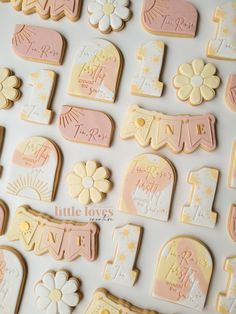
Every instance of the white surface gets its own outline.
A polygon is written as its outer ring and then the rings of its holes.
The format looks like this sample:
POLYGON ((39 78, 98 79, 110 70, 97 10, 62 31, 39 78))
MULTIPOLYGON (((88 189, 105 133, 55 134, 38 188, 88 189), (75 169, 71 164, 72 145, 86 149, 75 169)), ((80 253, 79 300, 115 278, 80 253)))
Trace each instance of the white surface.
POLYGON ((208 60, 217 65, 222 82, 215 99, 198 107, 193 107, 178 100, 171 82, 180 64, 200 56, 207 60, 205 52, 208 41, 215 35, 216 24, 211 21, 215 6, 227 1, 207 0, 193 0, 200 13, 198 36, 193 39, 184 39, 154 36, 144 31, 140 23, 141 0, 135 0, 132 5, 133 17, 122 32, 102 36, 99 31, 89 27, 85 0, 80 21, 73 23, 65 18, 58 22, 41 20, 37 15, 26 16, 13 10, 9 4, 0 4, 0 66, 10 67, 26 83, 28 74, 39 69, 52 69, 60 74, 59 80, 52 107, 56 114, 53 124, 49 126, 42 126, 25 122, 20 120, 21 107, 29 100, 30 91, 25 83, 22 88, 24 95, 11 110, 0 111, 0 125, 6 126, 6 137, 0 162, 4 167, 0 183, 0 196, 10 207, 11 219, 17 205, 28 204, 38 210, 53 215, 55 206, 83 208, 75 201, 71 200, 66 191, 65 176, 75 162, 90 159, 95 159, 112 169, 114 186, 107 199, 97 207, 112 207, 115 212, 114 222, 101 222, 99 257, 95 262, 89 263, 82 257, 71 263, 54 261, 48 254, 38 258, 31 252, 25 252, 19 242, 8 243, 3 235, 0 239, 0 244, 8 244, 18 249, 26 259, 29 268, 28 277, 21 307, 20 314, 38 313, 35 306, 33 289, 34 283, 40 280, 42 274, 50 269, 67 269, 82 280, 83 300, 74 313, 83 313, 95 289, 99 287, 106 287, 114 294, 128 300, 138 306, 157 310, 163 313, 195 314, 195 311, 155 299, 151 295, 157 256, 161 246, 169 239, 177 235, 191 235, 205 242, 212 252, 215 266, 206 307, 204 313, 216 314, 215 305, 217 293, 225 289, 228 276, 223 270, 224 258, 236 254, 236 246, 229 237, 226 230, 229 206, 236 201, 235 190, 227 188, 227 179, 231 145, 236 136, 236 114, 230 111, 224 101, 224 92, 228 75, 234 72, 236 63, 226 61, 208 60), (152 150, 140 148, 134 140, 123 141, 118 137, 129 104, 135 103, 141 105, 148 109, 156 110, 171 114, 202 114, 211 111, 217 117, 218 149, 210 154, 201 150, 188 155, 183 154, 175 155, 166 148, 159 152, 168 158, 176 165, 178 176, 177 186, 169 222, 165 223, 119 213, 117 207, 124 174, 130 160, 138 154, 152 150), (40 135, 49 137, 59 144, 64 154, 64 162, 57 195, 55 202, 49 204, 17 198, 4 193, 10 168, 10 161, 15 145, 30 135, 40 135), (68 96, 66 90, 73 59, 78 45, 83 39, 105 38, 110 40, 118 46, 124 54, 125 64, 117 101, 113 104, 105 104, 68 96), (116 132, 112 147, 107 149, 93 146, 74 144, 63 139, 58 130, 58 114, 63 103, 107 111, 116 121, 116 132), (60 67, 50 66, 21 60, 11 50, 11 40, 16 22, 54 28, 66 36, 68 43, 64 65, 60 67), (134 288, 127 288, 103 281, 102 275, 106 259, 112 259, 114 249, 111 238, 114 227, 126 223, 136 223, 144 226, 144 235, 137 266, 141 271, 140 277, 134 288), (214 208, 219 214, 218 222, 214 230, 180 224, 181 207, 187 202, 192 188, 186 182, 189 171, 203 166, 216 167, 220 169, 221 175, 214 208), (152 39, 163 39, 168 47, 161 80, 166 84, 163 96, 159 100, 132 96, 129 90, 131 81, 138 69, 138 63, 135 57, 137 47, 152 39))

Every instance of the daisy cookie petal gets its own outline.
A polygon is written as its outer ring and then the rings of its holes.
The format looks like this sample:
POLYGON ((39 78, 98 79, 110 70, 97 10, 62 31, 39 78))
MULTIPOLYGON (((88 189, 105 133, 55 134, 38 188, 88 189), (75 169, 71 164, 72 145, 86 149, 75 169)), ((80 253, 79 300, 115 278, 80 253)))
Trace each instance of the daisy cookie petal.
POLYGON ((9 69, 5 68, 0 68, 0 109, 7 109, 15 102, 20 98, 21 94, 19 88, 21 84, 21 80, 12 73, 9 69))

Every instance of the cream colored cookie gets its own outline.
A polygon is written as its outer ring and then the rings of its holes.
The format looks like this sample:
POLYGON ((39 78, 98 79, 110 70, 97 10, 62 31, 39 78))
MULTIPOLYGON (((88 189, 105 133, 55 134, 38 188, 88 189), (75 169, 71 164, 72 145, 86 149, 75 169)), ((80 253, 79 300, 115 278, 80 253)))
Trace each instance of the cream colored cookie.
POLYGON ((232 147, 231 153, 230 164, 228 175, 228 187, 233 188, 235 189, 236 187, 236 141, 234 141, 232 147))
POLYGON ((21 85, 21 80, 17 77, 16 77, 12 71, 6 68, 0 68, 0 109, 9 109, 14 103, 15 102, 20 99, 21 95, 21 93, 19 89, 21 85))

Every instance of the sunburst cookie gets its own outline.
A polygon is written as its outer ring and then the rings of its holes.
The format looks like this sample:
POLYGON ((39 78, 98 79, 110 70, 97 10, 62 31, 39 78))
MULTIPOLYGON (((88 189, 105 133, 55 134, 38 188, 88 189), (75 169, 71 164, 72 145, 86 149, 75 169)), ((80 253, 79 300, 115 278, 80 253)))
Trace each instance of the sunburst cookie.
POLYGON ((130 0, 89 0, 88 7, 88 13, 90 14, 89 19, 90 24, 94 27, 99 29, 101 32, 106 34, 112 31, 119 31, 123 29, 126 23, 131 17, 131 11, 129 7, 130 0))
POLYGON ((21 95, 21 90, 20 92, 21 80, 17 77, 16 77, 12 71, 6 68, 0 68, 0 109, 9 109, 16 101, 20 99, 21 95))
POLYGON ((74 165, 73 170, 67 176, 67 184, 69 193, 72 198, 77 199, 81 204, 86 205, 90 203, 98 203, 102 201, 106 194, 110 191, 112 187, 112 183, 110 180, 110 173, 109 169, 105 168, 95 161, 90 160, 86 162, 80 162, 74 165))
POLYGON ((179 66, 177 75, 174 77, 173 82, 174 87, 177 89, 177 94, 178 98, 182 101, 188 101, 192 106, 200 105, 204 101, 208 101, 212 100, 215 96, 215 90, 219 87, 220 83, 220 78, 216 74, 217 70, 215 66, 209 63, 205 64, 202 59, 195 59, 190 63, 184 63, 179 66))
POLYGON ((58 271, 49 271, 44 274, 39 282, 35 286, 36 305, 38 309, 45 313, 56 314, 71 314, 80 302, 82 296, 79 290, 80 286, 80 281, 76 278, 71 276, 70 273, 64 270, 60 270, 58 271))

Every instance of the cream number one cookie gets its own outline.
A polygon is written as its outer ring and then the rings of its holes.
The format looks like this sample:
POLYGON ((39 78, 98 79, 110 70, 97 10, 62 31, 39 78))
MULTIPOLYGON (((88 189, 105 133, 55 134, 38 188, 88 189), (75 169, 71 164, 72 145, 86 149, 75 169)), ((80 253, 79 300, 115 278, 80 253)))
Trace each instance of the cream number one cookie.
POLYGON ((29 74, 28 85, 32 89, 29 104, 25 105, 21 113, 21 119, 31 122, 42 124, 50 124, 54 113, 50 110, 48 108, 52 99, 55 87, 56 79, 56 73, 52 71, 48 70, 40 70, 40 71, 29 74))
POLYGON ((154 97, 159 97, 162 95, 163 87, 163 83, 159 81, 159 79, 162 67, 165 48, 164 42, 160 41, 150 41, 137 50, 137 58, 141 61, 141 65, 140 72, 134 79, 131 86, 131 93, 135 95, 141 96, 154 97))
POLYGON ((224 293, 219 293, 217 300, 217 311, 222 314, 232 314, 236 313, 236 292, 235 288, 236 284, 236 256, 232 257, 230 257, 226 259, 225 265, 224 267, 225 271, 229 273, 229 276, 227 285, 227 289, 224 293))
POLYGON ((138 278, 139 270, 133 268, 135 264, 140 244, 142 233, 142 227, 135 225, 129 224, 115 229, 113 238, 116 244, 115 256, 113 262, 108 261, 105 267, 104 276, 104 280, 111 280, 117 283, 128 286, 133 286, 138 278))
POLYGON ((208 45, 207 52, 207 56, 218 59, 232 60, 236 60, 236 40, 235 36, 236 30, 236 1, 234 0, 216 8, 213 19, 218 25, 216 38, 210 41, 208 45))
POLYGON ((183 207, 182 216, 181 220, 184 223, 212 228, 216 225, 217 213, 213 212, 212 209, 213 204, 219 176, 219 170, 211 168, 204 167, 199 170, 190 172, 188 182, 193 185, 193 189, 191 195, 191 199, 190 204, 183 207))

